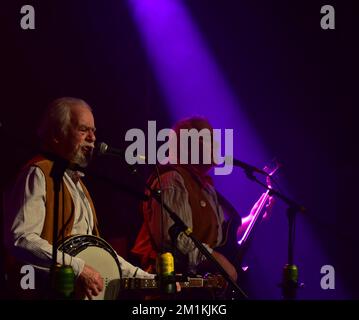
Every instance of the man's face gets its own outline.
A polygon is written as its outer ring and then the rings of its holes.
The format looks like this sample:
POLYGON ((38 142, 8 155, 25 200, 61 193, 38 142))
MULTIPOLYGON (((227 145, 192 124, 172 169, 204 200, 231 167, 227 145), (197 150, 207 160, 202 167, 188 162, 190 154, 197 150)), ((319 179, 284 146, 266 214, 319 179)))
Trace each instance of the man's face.
POLYGON ((86 106, 80 105, 75 105, 71 111, 71 121, 66 134, 59 140, 59 153, 66 159, 82 167, 86 167, 91 159, 94 147, 94 143, 96 139, 95 134, 95 128, 93 114, 86 106))

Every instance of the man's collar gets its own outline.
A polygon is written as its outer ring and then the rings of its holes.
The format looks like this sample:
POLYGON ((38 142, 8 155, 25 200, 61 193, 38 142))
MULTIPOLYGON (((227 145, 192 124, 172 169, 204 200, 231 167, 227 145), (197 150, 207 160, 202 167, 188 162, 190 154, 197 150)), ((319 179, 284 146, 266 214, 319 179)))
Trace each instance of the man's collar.
POLYGON ((77 170, 67 169, 66 172, 68 174, 75 184, 82 178, 86 175, 81 171, 77 170))

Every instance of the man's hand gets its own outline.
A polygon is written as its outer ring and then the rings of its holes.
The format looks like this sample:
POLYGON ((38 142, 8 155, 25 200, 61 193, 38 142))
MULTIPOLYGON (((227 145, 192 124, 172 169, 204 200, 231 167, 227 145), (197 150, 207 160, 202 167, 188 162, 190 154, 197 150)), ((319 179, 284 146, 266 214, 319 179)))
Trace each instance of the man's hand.
POLYGON ((273 206, 275 202, 275 198, 272 196, 271 196, 268 198, 268 202, 266 206, 266 210, 264 214, 263 215, 263 219, 269 219, 270 215, 271 215, 273 206))
POLYGON ((87 265, 85 265, 83 270, 79 276, 77 280, 77 290, 79 290, 80 296, 85 295, 91 300, 93 296, 97 296, 103 289, 103 280, 101 276, 96 270, 91 267, 87 265))
POLYGON ((234 281, 237 281, 238 275, 236 270, 234 266, 229 262, 227 258, 220 253, 213 250, 212 255, 219 263, 234 281))

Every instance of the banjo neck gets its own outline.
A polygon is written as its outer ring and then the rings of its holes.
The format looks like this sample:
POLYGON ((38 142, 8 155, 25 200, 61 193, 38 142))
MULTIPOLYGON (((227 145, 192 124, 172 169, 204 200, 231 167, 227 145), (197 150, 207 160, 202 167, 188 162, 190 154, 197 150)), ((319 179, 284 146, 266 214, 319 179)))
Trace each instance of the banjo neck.
MULTIPOLYGON (((225 281, 222 277, 218 276, 214 276, 209 278, 205 278, 189 277, 184 280, 186 281, 179 281, 181 288, 223 288, 225 285, 225 281)), ((129 278, 124 278, 120 280, 122 290, 128 290, 155 289, 159 289, 159 281, 156 279, 151 279, 129 278)))
MULTIPOLYGON (((98 271, 104 280, 104 289, 93 299, 98 300, 117 300, 122 291, 149 289, 160 289, 160 282, 156 279, 126 278, 121 278, 121 267, 116 253, 106 241, 96 236, 88 235, 73 235, 59 245, 59 250, 64 252, 72 256, 83 259, 86 263, 98 271)), ((182 288, 207 288, 218 289, 225 288, 226 282, 223 277, 214 275, 208 275, 204 278, 196 277, 191 278, 183 276, 175 277, 182 288)))

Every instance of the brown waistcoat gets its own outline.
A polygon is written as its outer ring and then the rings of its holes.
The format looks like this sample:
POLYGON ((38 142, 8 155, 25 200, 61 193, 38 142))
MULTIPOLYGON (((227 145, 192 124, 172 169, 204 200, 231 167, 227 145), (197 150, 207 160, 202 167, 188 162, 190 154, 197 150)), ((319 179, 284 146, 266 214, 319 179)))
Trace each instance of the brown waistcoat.
MULTIPOLYGON (((207 243, 212 248, 216 246, 218 231, 218 222, 216 217, 217 213, 213 209, 211 205, 207 200, 202 185, 191 172, 186 169, 179 166, 164 166, 160 168, 161 174, 171 171, 177 171, 182 177, 189 196, 189 202, 192 212, 192 228, 193 234, 197 239, 203 243, 207 243)), ((146 268, 153 263, 156 258, 158 251, 150 235, 149 227, 145 219, 136 241, 135 245, 132 252, 140 258, 142 266, 146 268)), ((151 186, 156 176, 152 175, 147 183, 151 186)))
MULTIPOLYGON (((51 176, 51 171, 55 162, 40 155, 29 161, 26 166, 35 166, 41 169, 44 174, 46 183, 46 200, 45 202, 46 212, 44 225, 41 234, 41 238, 46 239, 51 245, 53 241, 54 207, 54 200, 55 196, 54 189, 54 180, 51 176)), ((64 228, 64 232, 65 238, 71 235, 71 233, 74 221, 75 209, 73 200, 64 181, 62 181, 59 196, 59 217, 57 225, 57 239, 60 240, 62 235, 62 228, 64 228), (62 214, 65 216, 63 220, 62 214)), ((97 236, 99 235, 98 226, 95 209, 91 198, 87 189, 81 180, 79 180, 92 209, 94 225, 93 234, 97 236)))

